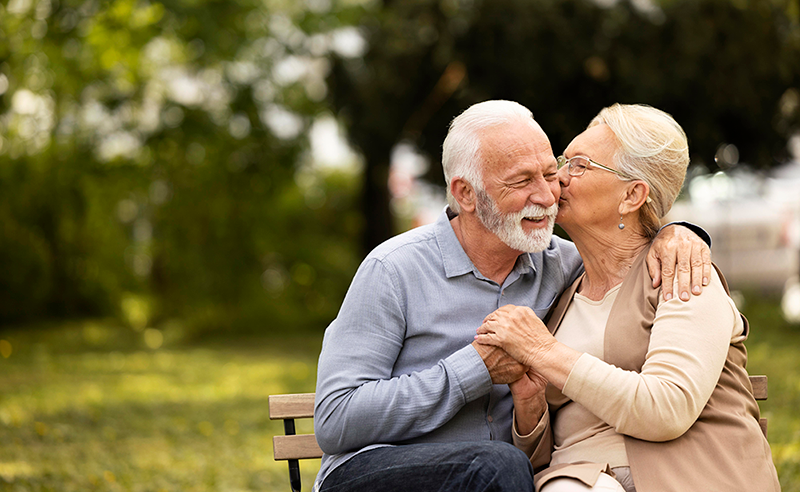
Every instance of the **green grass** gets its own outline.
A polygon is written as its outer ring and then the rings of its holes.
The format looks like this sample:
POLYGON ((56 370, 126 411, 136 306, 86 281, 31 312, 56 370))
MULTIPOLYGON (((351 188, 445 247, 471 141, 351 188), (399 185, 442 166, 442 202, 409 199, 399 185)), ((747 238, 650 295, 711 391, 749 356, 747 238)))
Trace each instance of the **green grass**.
POLYGON ((782 319, 777 299, 761 298, 750 295, 742 310, 750 322, 751 334, 746 344, 748 348, 748 373, 753 374, 766 374, 769 378, 769 397, 767 401, 761 402, 762 416, 768 418, 768 436, 783 492, 800 492, 800 326, 789 324, 782 319))
MULTIPOLYGON (((313 391, 321 335, 273 339, 227 339, 225 333, 205 342, 187 343, 177 328, 137 332, 106 321, 87 321, 0 332, 0 491, 289 491, 287 465, 272 459, 272 435, 283 432, 281 423, 268 420, 267 398, 269 394, 313 391)), ((749 373, 769 375, 770 399, 759 404, 769 421, 769 438, 784 492, 800 492, 800 362, 800 328, 783 322, 774 300, 751 297, 743 310, 753 326, 749 343, 749 373)), ((317 459, 301 462, 304 490, 309 490, 320 463, 317 459)), ((310 424, 302 424, 299 432, 311 432, 310 424)))
MULTIPOLYGON (((11 344, 12 352, 8 358, 0 357, 0 491, 288 491, 287 463, 272 460, 272 435, 283 432, 281 423, 268 420, 268 394, 314 391, 316 359, 320 344, 319 336, 276 341, 252 340, 175 347, 148 349, 142 335, 110 325, 90 322, 73 324, 43 331, 0 333, 0 337, 11 344)), ((320 463, 317 459, 302 463, 304 490, 309 490, 320 463)), ((306 425, 300 432, 313 431, 306 425)))

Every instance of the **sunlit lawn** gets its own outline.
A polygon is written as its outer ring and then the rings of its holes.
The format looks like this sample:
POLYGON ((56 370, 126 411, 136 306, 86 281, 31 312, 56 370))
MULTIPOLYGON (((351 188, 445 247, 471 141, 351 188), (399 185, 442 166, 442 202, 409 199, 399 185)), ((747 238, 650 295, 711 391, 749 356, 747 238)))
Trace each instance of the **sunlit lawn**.
POLYGON ((751 324, 751 335, 747 344, 749 355, 748 371, 752 374, 766 374, 769 378, 769 400, 760 403, 762 415, 768 418, 768 435, 772 450, 773 458, 777 468, 783 492, 800 492, 800 326, 787 324, 781 317, 777 301, 769 302, 762 299, 751 298, 743 309, 751 324))
MULTIPOLYGON (((62 324, 48 329, 0 331, 0 370, 0 490, 19 491, 289 491, 286 463, 272 461, 272 435, 282 432, 282 424, 268 419, 267 396, 276 393, 314 391, 315 364, 322 335, 274 339, 225 339, 189 344, 164 336, 165 342, 157 349, 148 348, 144 334, 116 326, 113 322, 88 321, 62 324)), ((784 492, 800 491, 800 364, 800 328, 787 326, 781 319, 773 303, 752 299, 744 309, 754 327, 749 345, 751 373, 770 375, 770 399, 760 404, 769 421, 769 436, 784 492)), ((312 459, 302 463, 304 490, 309 490, 320 461, 312 459)))
MULTIPOLYGON (((268 420, 268 394, 313 391, 320 337, 309 337, 275 342, 251 340, 149 350, 136 332, 121 332, 113 326, 94 322, 71 324, 41 333, 0 333, 0 338, 11 343, 12 354, 7 358, 0 357, 0 490, 39 491, 129 490, 134 491, 289 491, 286 463, 272 460, 272 435, 282 431, 282 423, 268 420)), ((309 490, 320 461, 314 459, 302 465, 305 490, 309 490)))

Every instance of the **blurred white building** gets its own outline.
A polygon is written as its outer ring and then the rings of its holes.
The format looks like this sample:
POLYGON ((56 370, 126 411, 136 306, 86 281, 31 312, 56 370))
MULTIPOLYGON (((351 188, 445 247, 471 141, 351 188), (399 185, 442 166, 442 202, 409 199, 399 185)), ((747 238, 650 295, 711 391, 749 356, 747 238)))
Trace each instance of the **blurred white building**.
POLYGON ((782 290, 790 278, 797 276, 800 269, 800 162, 795 161, 765 174, 760 174, 741 167, 711 175, 694 176, 688 183, 688 197, 675 203, 668 217, 669 220, 686 220, 700 225, 712 235, 712 258, 725 274, 732 288, 758 288, 768 290, 782 290))

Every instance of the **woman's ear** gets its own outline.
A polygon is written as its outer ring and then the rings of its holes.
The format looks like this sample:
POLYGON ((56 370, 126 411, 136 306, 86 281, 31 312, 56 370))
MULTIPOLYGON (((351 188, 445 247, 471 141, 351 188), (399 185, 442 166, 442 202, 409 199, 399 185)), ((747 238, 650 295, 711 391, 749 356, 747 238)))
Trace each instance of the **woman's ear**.
POLYGON ((639 180, 630 183, 622 200, 619 207, 619 214, 624 215, 634 212, 641 208, 649 197, 649 186, 646 182, 639 180))
POLYGON ((451 193, 461 208, 463 212, 473 212, 476 206, 476 194, 473 187, 467 181, 460 177, 454 177, 451 182, 451 193))

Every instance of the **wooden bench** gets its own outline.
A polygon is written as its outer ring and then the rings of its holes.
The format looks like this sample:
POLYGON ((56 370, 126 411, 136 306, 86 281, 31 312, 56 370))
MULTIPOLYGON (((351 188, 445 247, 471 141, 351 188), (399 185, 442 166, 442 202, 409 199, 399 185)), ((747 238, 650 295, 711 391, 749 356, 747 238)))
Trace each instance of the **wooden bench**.
POLYGON ((268 400, 270 420, 283 419, 285 436, 277 435, 273 437, 273 446, 274 460, 288 460, 290 487, 293 492, 301 492, 301 480, 299 466, 299 459, 321 458, 323 453, 319 447, 313 434, 296 435, 295 419, 313 418, 314 410, 314 393, 305 393, 303 394, 292 394, 270 395, 268 400))
MULTIPOLYGON (((313 418, 314 408, 314 393, 303 394, 285 394, 269 396, 269 415, 272 420, 283 420, 284 424, 285 435, 277 435, 273 437, 274 460, 288 460, 290 483, 292 492, 301 492, 301 482, 299 466, 299 460, 321 458, 323 453, 319 447, 313 434, 296 435, 295 419, 313 418)), ((766 400, 768 395, 768 384, 767 375, 750 376, 755 400, 766 400)), ((767 437, 767 419, 761 417, 760 424, 763 434, 767 437)))

